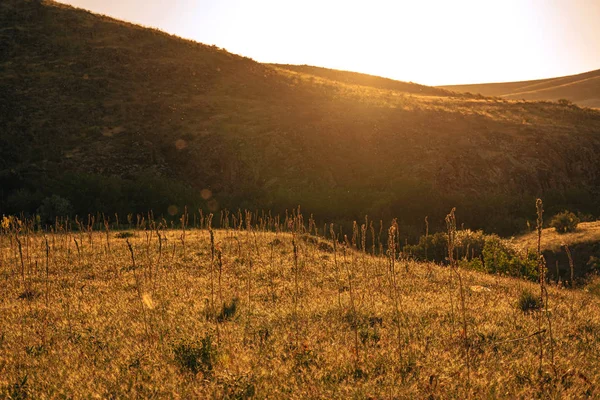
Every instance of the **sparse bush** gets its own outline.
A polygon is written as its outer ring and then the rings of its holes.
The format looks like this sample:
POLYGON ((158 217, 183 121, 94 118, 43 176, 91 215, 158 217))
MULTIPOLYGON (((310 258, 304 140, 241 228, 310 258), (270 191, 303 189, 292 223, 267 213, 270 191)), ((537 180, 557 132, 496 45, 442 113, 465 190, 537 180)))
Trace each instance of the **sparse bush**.
POLYGON ((567 99, 562 98, 558 100, 557 103, 562 106, 572 106, 573 104, 573 102, 567 99))
POLYGON ((550 225, 560 234, 562 234, 575 231, 580 221, 580 219, 573 213, 566 210, 557 214, 552 218, 550 225))
POLYGON ((196 343, 180 343, 174 347, 174 352, 175 360, 182 370, 187 370, 195 375, 200 372, 206 375, 210 374, 213 370, 216 359, 217 353, 216 349, 213 345, 211 336, 207 335, 202 339, 200 344, 196 343))
POLYGON ((542 305, 541 302, 540 297, 535 295, 528 289, 524 289, 519 296, 518 303, 517 301, 517 306, 522 312, 527 313, 541 309, 542 305))
POLYGON ((221 311, 217 318, 218 321, 221 322, 229 320, 234 316, 237 311, 237 306, 240 300, 236 297, 229 302, 223 303, 221 311))
POLYGON ((24 400, 30 398, 29 393, 28 376, 24 375, 18 379, 15 383, 9 386, 6 392, 8 399, 17 400, 24 400))
POLYGON ((131 232, 123 231, 125 232, 119 232, 114 236, 117 238, 123 239, 130 238, 134 236, 135 235, 131 232))

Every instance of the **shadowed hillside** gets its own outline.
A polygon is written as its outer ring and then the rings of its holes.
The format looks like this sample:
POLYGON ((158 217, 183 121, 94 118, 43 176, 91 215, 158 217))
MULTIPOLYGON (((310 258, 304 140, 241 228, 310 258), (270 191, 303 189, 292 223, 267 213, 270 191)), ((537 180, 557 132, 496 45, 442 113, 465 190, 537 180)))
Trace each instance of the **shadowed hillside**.
POLYGON ((479 93, 486 96, 497 96, 508 99, 521 99, 537 101, 541 100, 554 101, 565 99, 584 107, 600 108, 600 70, 595 70, 590 72, 564 77, 529 81, 517 82, 482 84, 441 86, 441 88, 458 92, 464 92, 479 93))
POLYGON ((344 222, 369 214, 373 219, 399 217, 408 234, 419 234, 426 214, 433 227, 443 226, 443 217, 451 206, 459 207, 465 225, 508 234, 525 228, 533 198, 543 196, 549 212, 567 207, 598 215, 597 189, 600 185, 600 113, 566 105, 512 101, 457 95, 438 89, 360 75, 314 68, 264 65, 219 49, 57 4, 18 0, 5 0, 0 6, 0 214, 51 209, 57 204, 80 216, 92 211, 126 214, 151 210, 161 216, 172 205, 216 211, 224 207, 263 208, 281 212, 299 204, 319 218, 344 222), (47 199, 56 194, 69 203, 47 199))

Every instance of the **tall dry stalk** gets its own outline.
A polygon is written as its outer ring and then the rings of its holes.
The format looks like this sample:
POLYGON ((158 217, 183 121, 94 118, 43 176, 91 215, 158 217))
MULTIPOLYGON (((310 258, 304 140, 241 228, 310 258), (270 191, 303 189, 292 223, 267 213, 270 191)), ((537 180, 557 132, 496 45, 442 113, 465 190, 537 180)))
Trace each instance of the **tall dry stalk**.
POLYGON ((457 261, 454 255, 455 242, 457 233, 455 212, 455 208, 452 208, 451 212, 445 217, 448 233, 448 254, 451 271, 456 275, 459 284, 460 302, 461 306, 462 326, 463 330, 462 334, 464 342, 465 359, 467 371, 467 386, 470 386, 470 372, 471 368, 470 361, 470 344, 468 336, 468 330, 466 305, 464 288, 462 280, 462 276, 458 268, 457 261))
POLYGON ((127 238, 126 243, 128 247, 131 256, 132 264, 132 268, 134 276, 136 283, 136 290, 140 304, 140 307, 142 312, 145 331, 148 337, 149 333, 147 318, 145 310, 142 288, 142 283, 137 273, 135 258, 133 248, 131 244, 127 238))
POLYGON ((215 303, 215 286, 214 282, 215 278, 215 265, 216 249, 214 237, 214 233, 210 224, 210 219, 208 227, 210 237, 211 251, 210 274, 210 288, 211 292, 210 307, 210 315, 213 320, 215 324, 215 328, 217 333, 217 339, 218 345, 220 342, 220 336, 219 323, 216 312, 215 303))
POLYGON ((355 374, 359 373, 360 358, 359 345, 359 317, 357 311, 354 289, 353 278, 353 272, 350 268, 350 265, 355 266, 355 256, 352 254, 352 263, 345 262, 347 249, 349 243, 347 238, 345 235, 345 246, 343 243, 342 247, 348 283, 350 300, 351 313, 352 317, 350 319, 354 335, 355 370, 355 374))
MULTIPOLYGON (((537 248, 538 268, 540 292, 540 304, 544 305, 544 291, 545 287, 544 282, 545 262, 541 250, 541 242, 543 226, 543 204, 542 200, 538 198, 536 201, 537 223, 536 227, 538 239, 537 242, 537 248)), ((538 335, 539 349, 539 364, 538 371, 541 380, 543 371, 544 343, 544 339, 542 334, 538 335)), ((538 331, 542 331, 542 323, 543 313, 541 309, 538 314, 538 331)), ((546 304, 546 312, 547 310, 547 302, 546 304)))
POLYGON ((330 234, 333 248, 334 268, 336 276, 336 280, 338 291, 337 289, 338 297, 338 305, 341 313, 342 308, 341 299, 341 292, 342 290, 341 285, 341 281, 338 263, 337 254, 337 249, 338 239, 334 229, 334 225, 332 222, 330 225, 330 234))
POLYGON ((399 361, 401 362, 403 358, 402 337, 400 321, 400 310, 399 301, 400 301, 398 292, 395 263, 396 265, 398 228, 397 220, 393 219, 392 223, 388 231, 388 257, 389 267, 388 271, 390 291, 390 298, 392 299, 394 307, 395 320, 397 339, 397 348, 399 361))
MULTIPOLYGON (((566 244, 564 245, 565 249, 566 254, 567 252, 567 256, 569 259, 569 268, 571 271, 571 288, 575 287, 575 264, 573 261, 573 256, 571 253, 571 249, 569 249, 569 245, 566 244)), ((571 309, 571 313, 570 318, 572 319, 575 313, 573 306, 575 302, 575 292, 571 292, 571 300, 569 304, 569 308, 571 309)))
POLYGON ((298 317, 299 295, 299 273, 298 252, 298 248, 296 242, 296 235, 295 230, 292 233, 293 256, 294 266, 294 316, 295 332, 296 330, 295 341, 296 349, 300 348, 299 347, 299 324, 298 317))

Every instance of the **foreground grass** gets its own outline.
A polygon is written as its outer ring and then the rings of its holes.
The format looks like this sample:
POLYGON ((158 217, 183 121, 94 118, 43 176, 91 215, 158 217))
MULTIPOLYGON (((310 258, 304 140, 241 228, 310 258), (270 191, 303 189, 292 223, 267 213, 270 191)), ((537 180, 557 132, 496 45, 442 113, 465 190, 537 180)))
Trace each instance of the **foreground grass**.
POLYGON ((159 232, 136 231, 128 238, 112 233, 33 235, 20 235, 22 258, 15 235, 0 235, 0 391, 7 398, 203 398, 466 398, 575 398, 599 396, 600 313, 597 297, 589 293, 548 288, 549 313, 523 313, 516 304, 524 288, 539 294, 536 284, 461 270, 465 296, 468 348, 463 335, 458 283, 447 267, 375 257, 325 240, 301 235, 230 230, 214 231, 214 249, 207 230, 180 231, 172 230, 159 232))

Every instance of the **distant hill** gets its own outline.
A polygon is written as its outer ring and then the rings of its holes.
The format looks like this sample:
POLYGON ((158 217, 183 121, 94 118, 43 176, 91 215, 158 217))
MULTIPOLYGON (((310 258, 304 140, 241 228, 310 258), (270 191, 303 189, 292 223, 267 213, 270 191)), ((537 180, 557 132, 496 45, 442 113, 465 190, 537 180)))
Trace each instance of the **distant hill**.
MULTIPOLYGON (((560 276, 563 281, 570 281, 570 265, 569 258, 565 249, 565 244, 569 247, 574 269, 574 278, 579 279, 599 272, 600 266, 600 221, 584 222, 579 224, 575 232, 560 234, 556 232, 554 228, 543 228, 541 246, 550 276, 555 277, 560 276)), ((537 250, 537 232, 533 231, 514 238, 512 243, 517 249, 533 251, 537 250)))
POLYGON ((463 95, 445 90, 347 72, 312 67, 267 65, 209 46, 59 4, 27 0, 5 0, 0 3, 0 205, 0 213, 41 212, 50 221, 54 211, 66 209, 81 215, 96 211, 109 215, 153 211, 157 215, 177 215, 184 206, 216 212, 225 208, 262 208, 282 212, 300 204, 322 221, 351 221, 367 214, 376 220, 399 216, 404 235, 420 234, 427 214, 432 228, 444 226, 443 218, 452 206, 458 207, 459 224, 508 234, 525 228, 536 196, 543 196, 549 211, 567 208, 600 215, 600 112, 556 103, 514 101, 463 95))
POLYGON ((562 99, 568 100, 580 106, 585 107, 600 108, 600 70, 596 70, 590 72, 564 77, 529 81, 485 84, 459 85, 440 86, 440 88, 458 92, 464 92, 477 93, 487 96, 496 96, 508 99, 522 99, 536 101, 544 100, 549 101, 556 101, 562 99))
POLYGON ((410 82, 404 82, 366 74, 305 65, 268 64, 276 67, 329 80, 346 84, 365 86, 380 89, 397 91, 401 92, 421 95, 440 96, 451 96, 474 97, 463 94, 459 94, 448 90, 418 84, 410 82))

